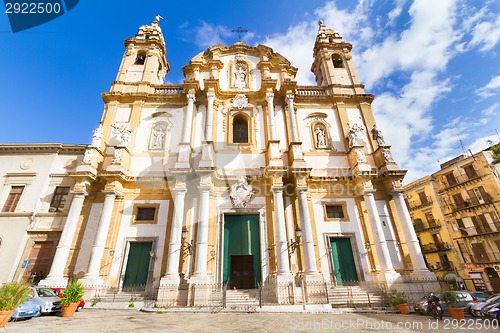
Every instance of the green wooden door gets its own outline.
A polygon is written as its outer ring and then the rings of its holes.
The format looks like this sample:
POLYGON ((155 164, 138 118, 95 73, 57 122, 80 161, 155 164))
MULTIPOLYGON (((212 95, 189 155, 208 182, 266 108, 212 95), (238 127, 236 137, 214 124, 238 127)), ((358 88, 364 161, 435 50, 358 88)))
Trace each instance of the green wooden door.
POLYGON ((147 281, 149 272, 150 258, 151 260, 150 252, 152 248, 152 242, 131 242, 128 257, 124 278, 123 285, 123 289, 138 288, 145 288, 147 281))
POLYGON ((223 282, 226 283, 233 277, 243 277, 232 283, 237 283, 236 288, 250 289, 256 287, 256 283, 261 281, 261 265, 260 246, 259 223, 259 215, 230 215, 224 214, 224 243, 223 266, 223 282))
POLYGON ((336 282, 339 285, 343 285, 356 284, 358 280, 351 243, 349 238, 330 238, 330 244, 332 251, 332 257, 335 276, 336 282))

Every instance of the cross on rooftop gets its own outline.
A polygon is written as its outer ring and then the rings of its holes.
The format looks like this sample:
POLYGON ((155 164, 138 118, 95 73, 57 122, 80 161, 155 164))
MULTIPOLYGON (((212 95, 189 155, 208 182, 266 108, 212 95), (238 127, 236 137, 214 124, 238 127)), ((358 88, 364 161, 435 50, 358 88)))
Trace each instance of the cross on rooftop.
POLYGON ((241 38, 243 33, 247 33, 248 31, 248 30, 241 28, 243 27, 239 27, 237 28, 232 30, 233 33, 237 33, 238 34, 238 38, 241 43, 241 38))

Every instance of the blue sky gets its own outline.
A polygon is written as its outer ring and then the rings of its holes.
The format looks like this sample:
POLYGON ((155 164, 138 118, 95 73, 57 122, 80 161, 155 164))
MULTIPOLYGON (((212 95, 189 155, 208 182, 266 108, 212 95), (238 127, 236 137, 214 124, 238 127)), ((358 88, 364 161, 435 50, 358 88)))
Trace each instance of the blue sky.
POLYGON ((183 79, 181 68, 195 55, 215 43, 232 44, 239 39, 231 30, 240 26, 249 30, 242 40, 250 45, 265 44, 289 59, 299 70, 297 78, 300 85, 315 84, 310 69, 318 19, 322 19, 328 27, 338 31, 345 40, 353 44, 353 54, 358 75, 367 92, 377 95, 373 107, 376 120, 401 167, 409 169, 407 181, 437 171, 440 163, 463 152, 459 137, 466 148, 475 151, 484 148, 486 138, 499 141, 500 123, 500 2, 493 0, 367 0, 307 1, 299 0, 277 1, 224 1, 210 2, 192 1, 188 7, 182 2, 168 2, 157 0, 131 1, 104 1, 84 0, 64 16, 45 24, 19 33, 12 33, 5 12, 0 13, 1 70, 0 79, 1 120, 0 143, 37 143, 41 142, 90 143, 93 129, 98 125, 103 109, 101 93, 109 90, 110 82, 114 81, 124 51, 123 40, 134 36, 139 26, 150 23, 157 13, 165 18, 160 22, 167 44, 167 56, 171 69, 166 78, 166 83, 180 83, 183 79))

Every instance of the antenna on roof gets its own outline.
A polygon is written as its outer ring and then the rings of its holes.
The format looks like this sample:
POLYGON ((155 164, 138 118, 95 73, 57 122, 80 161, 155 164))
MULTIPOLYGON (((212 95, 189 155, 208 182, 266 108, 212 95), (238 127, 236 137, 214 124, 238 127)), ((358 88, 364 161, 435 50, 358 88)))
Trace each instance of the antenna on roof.
POLYGON ((467 150, 464 144, 459 135, 458 133, 457 136, 459 139, 460 144, 463 151, 464 155, 467 155, 467 150))

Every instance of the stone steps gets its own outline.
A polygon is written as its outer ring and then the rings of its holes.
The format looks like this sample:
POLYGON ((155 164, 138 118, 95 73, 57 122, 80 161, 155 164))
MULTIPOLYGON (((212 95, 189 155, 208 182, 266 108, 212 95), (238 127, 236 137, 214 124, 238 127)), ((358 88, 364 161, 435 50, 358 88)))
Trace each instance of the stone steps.
POLYGON ((382 307, 386 306, 386 296, 381 290, 373 288, 364 288, 360 286, 336 286, 328 289, 328 295, 329 303, 334 307, 382 307))

